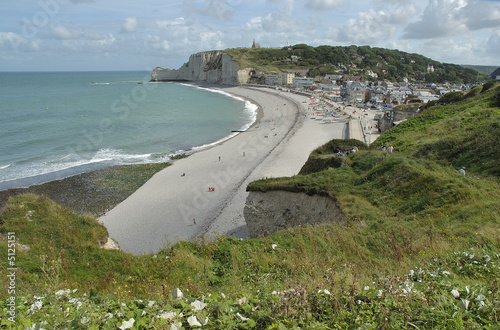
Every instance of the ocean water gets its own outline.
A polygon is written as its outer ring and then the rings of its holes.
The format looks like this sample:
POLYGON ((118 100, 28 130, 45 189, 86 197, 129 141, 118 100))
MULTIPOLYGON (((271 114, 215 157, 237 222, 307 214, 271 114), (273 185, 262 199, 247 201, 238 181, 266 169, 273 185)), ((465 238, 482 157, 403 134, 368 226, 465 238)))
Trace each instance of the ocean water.
POLYGON ((115 165, 161 162, 167 161, 172 155, 199 150, 224 140, 233 135, 232 130, 243 130, 249 127, 256 117, 256 106, 242 99, 225 93, 177 83, 151 83, 149 72, 77 72, 31 73, 0 73, 0 190, 29 186, 115 165))

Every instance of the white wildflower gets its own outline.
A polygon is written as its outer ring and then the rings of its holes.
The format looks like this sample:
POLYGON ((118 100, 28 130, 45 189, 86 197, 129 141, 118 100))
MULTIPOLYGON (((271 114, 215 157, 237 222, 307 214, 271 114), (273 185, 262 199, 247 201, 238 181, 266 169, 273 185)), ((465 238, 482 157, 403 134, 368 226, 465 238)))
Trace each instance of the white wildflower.
POLYGON ((241 305, 245 304, 247 302, 247 298, 245 297, 238 299, 238 304, 241 305))
POLYGON ((238 311, 236 314, 241 320, 241 321, 245 322, 248 321, 248 318, 245 317, 240 314, 239 313, 238 311))
POLYGON ((200 311, 204 309, 207 305, 207 304, 198 300, 196 300, 190 304, 192 305, 190 306, 193 306, 195 311, 200 311))
POLYGON ((365 286, 364 289, 365 291, 370 289, 370 287, 369 286, 365 286))
POLYGON ((90 320, 90 318, 88 317, 82 317, 80 321, 83 325, 87 324, 90 320))
POLYGON ((451 293, 454 297, 455 298, 459 298, 460 294, 458 290, 457 289, 453 289, 452 291, 451 289, 451 293))
POLYGON ((414 276, 414 271, 415 270, 411 269, 408 274, 410 277, 414 276))
POLYGON ((360 305, 361 305, 362 301, 361 300, 357 300, 357 304, 360 305))
POLYGON ((113 318, 113 314, 112 314, 108 312, 108 313, 104 315, 104 318, 107 319, 113 318))
POLYGON ((131 329, 133 326, 135 322, 135 319, 133 318, 131 318, 127 321, 123 321, 121 326, 118 328, 122 330, 127 329, 131 329))
POLYGON ((226 295, 223 293, 221 293, 222 298, 225 299, 226 299, 226 295))
POLYGON ((468 294, 470 293, 470 287, 468 284, 465 288, 468 294))
POLYGON ((181 290, 178 288, 176 288, 172 294, 174 298, 181 299, 183 298, 183 294, 181 290))
POLYGON ((486 300, 486 297, 482 294, 481 294, 477 296, 476 300, 478 301, 482 301, 486 300))
POLYGON ((38 310, 42 308, 43 302, 41 301, 37 301, 31 305, 29 310, 32 311, 36 309, 38 310))
POLYGON ((164 313, 159 316, 159 318, 164 319, 172 320, 176 317, 177 313, 173 311, 169 311, 171 312, 164 313))
POLYGON ((141 316, 145 316, 147 314, 146 311, 143 310, 141 314, 141 316))
POLYGON ((378 290, 378 297, 382 297, 383 293, 383 290, 378 290))
POLYGON ((470 301, 466 299, 464 299, 460 302, 459 306, 465 310, 468 310, 468 308, 470 301))
POLYGON ((149 301, 148 302, 148 307, 151 307, 155 305, 156 303, 156 302, 151 300, 149 301))
POLYGON ((77 289, 75 289, 71 292, 75 293, 79 290, 77 289))
POLYGON ((274 250, 277 246, 277 244, 272 244, 272 249, 274 250))
POLYGON ((191 327, 196 326, 200 327, 202 326, 200 322, 197 320, 196 316, 189 316, 187 320, 189 324, 191 327))
POLYGON ((176 322, 172 324, 171 323, 171 328, 169 329, 174 330, 181 330, 182 328, 182 323, 180 322, 176 322))
POLYGON ((70 293, 70 289, 65 289, 67 290, 59 290, 55 293, 56 297, 66 296, 70 293))
POLYGON ((485 255, 484 258, 486 263, 487 263, 492 259, 487 255, 485 255))
POLYGON ((450 272, 448 271, 442 271, 442 274, 446 275, 450 275, 450 272))
POLYGON ((330 291, 326 289, 324 289, 323 292, 328 295, 331 295, 330 291))

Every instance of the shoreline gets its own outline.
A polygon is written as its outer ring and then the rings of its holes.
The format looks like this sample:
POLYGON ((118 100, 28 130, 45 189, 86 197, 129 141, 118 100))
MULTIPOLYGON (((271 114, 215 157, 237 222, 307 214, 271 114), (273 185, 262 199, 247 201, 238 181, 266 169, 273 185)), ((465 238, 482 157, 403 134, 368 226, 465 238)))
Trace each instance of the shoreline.
MULTIPOLYGON (((140 154, 134 154, 131 156, 141 156, 148 155, 149 158, 138 162, 122 162, 116 159, 107 159, 94 161, 94 156, 90 157, 90 155, 87 163, 70 164, 72 167, 65 167, 50 169, 46 172, 36 173, 31 176, 21 177, 0 182, 0 192, 5 192, 11 190, 18 190, 29 189, 32 187, 46 184, 51 182, 63 180, 86 173, 90 173, 117 166, 125 166, 143 164, 153 164, 167 162, 172 162, 174 157, 183 154, 188 155, 218 145, 238 134, 228 130, 227 132, 220 131, 224 135, 216 140, 191 146, 183 149, 179 149, 168 152, 164 151, 140 154)), ((183 85, 193 88, 198 88, 244 102, 248 102, 252 105, 243 104, 242 114, 249 115, 248 119, 242 126, 231 128, 234 130, 245 130, 250 128, 262 117, 262 110, 258 104, 252 100, 246 99, 240 96, 231 94, 224 91, 224 85, 205 84, 202 82, 198 83, 183 83, 183 85)), ((111 157, 108 155, 99 155, 100 158, 106 158, 111 157)), ((94 151, 95 154, 99 154, 103 149, 94 151)), ((123 151, 118 148, 115 152, 121 153, 123 151)))
MULTIPOLYGON (((117 241, 124 251, 136 254, 154 253, 181 240, 190 241, 195 240, 203 235, 208 238, 223 235, 246 238, 248 233, 243 215, 243 211, 247 195, 246 186, 252 181, 268 177, 289 176, 296 175, 313 150, 334 138, 345 138, 345 123, 325 124, 310 119, 308 108, 307 96, 259 86, 236 86, 195 83, 191 84, 203 88, 220 90, 257 105, 256 119, 247 130, 199 150, 191 148, 188 157, 170 162, 170 166, 159 171, 116 201, 114 207, 107 215, 97 219, 106 226, 111 238, 117 241), (214 187, 215 191, 209 192, 208 187, 214 187)), ((103 170, 96 170, 60 180, 51 181, 42 185, 53 189, 55 193, 67 198, 68 193, 60 191, 62 183, 69 182, 68 187, 73 189, 81 176, 95 176, 103 170)), ((87 201, 89 190, 87 186, 77 198, 87 201)), ((23 189, 12 189, 0 192, 0 202, 5 193, 23 189)), ((136 165, 122 165, 122 169, 131 168, 136 165)), ((51 198, 50 194, 43 194, 59 203, 58 198, 51 198)), ((92 213, 101 215, 103 210, 92 213)), ((158 163, 145 164, 152 166, 158 163)))
MULTIPOLYGON (((251 100, 262 108, 262 117, 247 130, 219 144, 192 154, 187 158, 179 160, 167 168, 157 173, 140 188, 106 215, 99 218, 108 230, 110 237, 117 241, 123 250, 135 254, 154 253, 181 240, 190 241, 195 240, 203 235, 210 238, 219 235, 229 235, 244 239, 248 234, 243 216, 243 210, 247 194, 246 187, 249 182, 266 177, 289 176, 297 174, 309 156, 311 151, 334 138, 344 138, 345 123, 325 124, 307 119, 307 97, 268 88, 245 86, 221 86, 224 91, 251 100)), ((221 89, 220 84, 214 88, 221 89)))
MULTIPOLYGON (((96 185, 92 181, 104 180, 113 173, 132 171, 134 167, 141 166, 149 167, 152 169, 148 173, 154 172, 154 168, 160 167, 164 164, 172 164, 177 161, 176 156, 184 154, 189 155, 209 149, 226 142, 241 133, 237 133, 232 136, 230 134, 219 140, 202 145, 195 146, 187 150, 182 150, 176 151, 169 155, 169 159, 165 161, 157 162, 120 165, 112 165, 66 176, 60 176, 54 174, 55 179, 53 179, 29 185, 5 189, 0 190, 0 212, 5 206, 9 198, 22 194, 31 193, 43 195, 66 207, 79 214, 90 214, 96 217, 102 214, 104 210, 112 208, 125 199, 141 186, 145 182, 139 181, 141 184, 132 191, 127 190, 125 194, 121 193, 116 193, 120 196, 111 199, 104 195, 91 197, 92 202, 87 202, 85 207, 76 206, 78 200, 88 200, 91 189, 88 185, 96 185), (104 199, 111 200, 110 204, 105 204, 100 201, 104 199), (67 197, 70 195, 78 197, 67 197), (73 193, 68 193, 70 189, 73 193), (93 205, 103 205, 99 207, 93 205)), ((247 130, 256 125, 263 116, 263 111, 260 105, 253 100, 237 95, 232 94, 225 92, 235 98, 250 102, 257 107, 254 121, 248 124, 247 130)), ((218 85, 200 82, 196 83, 185 83, 183 84, 209 90, 218 89, 222 91, 224 87, 232 87, 227 85, 218 85)))

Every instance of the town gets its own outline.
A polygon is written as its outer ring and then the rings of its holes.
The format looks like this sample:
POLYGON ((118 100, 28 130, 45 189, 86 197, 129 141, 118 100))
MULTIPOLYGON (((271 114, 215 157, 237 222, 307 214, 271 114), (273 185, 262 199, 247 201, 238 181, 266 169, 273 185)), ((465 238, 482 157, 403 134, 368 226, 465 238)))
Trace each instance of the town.
MULTIPOLYGON (((287 70, 283 73, 272 72, 268 73, 254 72, 254 78, 262 84, 284 90, 307 94, 319 101, 322 111, 323 120, 329 122, 328 115, 336 116, 338 110, 349 119, 358 119, 363 131, 368 129, 368 134, 380 134, 407 119, 416 116, 421 109, 421 106, 431 101, 436 101, 445 94, 452 92, 466 92, 477 84, 423 83, 409 82, 406 77, 400 82, 392 82, 387 79, 377 81, 378 75, 370 70, 365 71, 363 76, 354 76, 342 73, 349 69, 339 62, 340 69, 338 73, 315 78, 307 77, 309 70, 287 70)), ((500 80, 500 67, 490 75, 490 79, 500 80)), ((435 69, 430 63, 427 67, 427 73, 433 73, 435 69)), ((295 62, 300 58, 291 55, 290 62, 295 62)), ((369 145, 369 140, 363 132, 365 142, 369 145)))

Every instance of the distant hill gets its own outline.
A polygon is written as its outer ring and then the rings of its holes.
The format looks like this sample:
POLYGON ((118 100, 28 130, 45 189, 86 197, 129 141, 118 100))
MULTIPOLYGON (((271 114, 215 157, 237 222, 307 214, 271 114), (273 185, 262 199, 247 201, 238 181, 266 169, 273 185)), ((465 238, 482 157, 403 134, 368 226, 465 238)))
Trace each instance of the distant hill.
POLYGON ((489 66, 471 65, 462 65, 463 67, 472 69, 484 74, 488 75, 488 76, 496 70, 500 65, 498 66, 489 66))
MULTIPOLYGON (((337 73, 362 76, 369 80, 376 80, 387 79, 393 81, 402 81, 406 78, 411 82, 440 83, 474 83, 478 80, 478 71, 472 68, 458 65, 439 62, 418 54, 413 54, 395 50, 365 46, 322 46, 314 47, 303 44, 298 44, 293 46, 281 48, 245 48, 227 49, 223 51, 230 55, 243 67, 254 67, 258 70, 264 71, 272 71, 309 70, 308 76, 320 76, 337 73), (364 74, 369 70, 373 71, 378 77, 374 78, 364 74)), ((484 81, 488 78, 486 74, 479 77, 484 81)))

